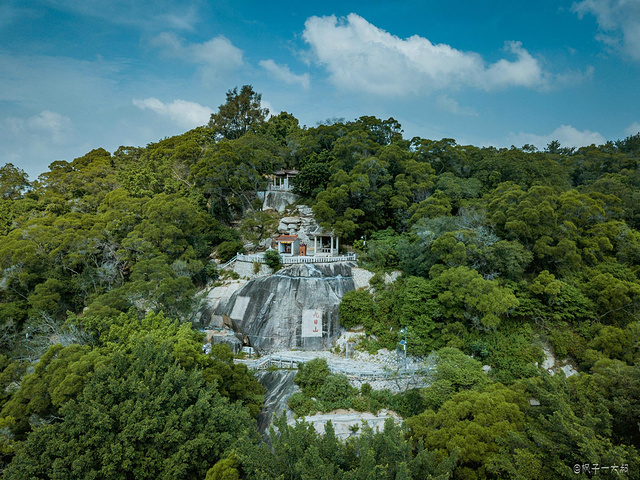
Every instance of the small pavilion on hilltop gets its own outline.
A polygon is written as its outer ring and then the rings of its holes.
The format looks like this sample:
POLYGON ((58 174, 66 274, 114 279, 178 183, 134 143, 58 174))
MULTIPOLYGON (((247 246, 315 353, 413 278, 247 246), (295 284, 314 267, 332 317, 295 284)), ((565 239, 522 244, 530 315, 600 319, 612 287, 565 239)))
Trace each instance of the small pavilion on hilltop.
POLYGON ((287 170, 281 169, 281 170, 274 172, 272 181, 268 188, 272 190, 289 191, 293 188, 292 182, 291 181, 297 176, 298 172, 297 170, 287 170))

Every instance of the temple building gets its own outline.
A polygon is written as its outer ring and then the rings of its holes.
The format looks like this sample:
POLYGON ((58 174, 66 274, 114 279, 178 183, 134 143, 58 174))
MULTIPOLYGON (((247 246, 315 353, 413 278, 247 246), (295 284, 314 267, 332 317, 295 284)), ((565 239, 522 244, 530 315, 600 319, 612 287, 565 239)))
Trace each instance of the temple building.
MULTIPOLYGON (((281 235, 275 240, 278 246, 277 250, 280 255, 287 255, 296 256, 301 254, 300 241, 298 235, 281 235)), ((305 249, 305 255, 306 253, 306 247, 305 249)))
POLYGON ((284 191, 290 191, 293 187, 292 181, 296 176, 299 172, 296 170, 287 170, 281 169, 281 170, 274 172, 272 181, 269 186, 269 190, 284 191))

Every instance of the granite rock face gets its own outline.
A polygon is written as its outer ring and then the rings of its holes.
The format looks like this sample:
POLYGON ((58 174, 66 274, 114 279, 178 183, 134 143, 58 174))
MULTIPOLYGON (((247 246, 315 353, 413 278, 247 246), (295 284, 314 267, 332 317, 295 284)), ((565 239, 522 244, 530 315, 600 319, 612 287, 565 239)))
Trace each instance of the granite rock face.
POLYGON ((300 197, 294 193, 283 191, 268 191, 264 193, 263 205, 263 209, 266 210, 270 209, 278 211, 280 213, 284 212, 287 206, 296 202, 300 197))
POLYGON ((257 278, 248 282, 232 294, 230 298, 221 300, 214 310, 215 315, 227 316, 231 319, 233 330, 243 339, 243 343, 251 345, 261 354, 284 349, 317 350, 329 348, 334 339, 339 336, 338 307, 343 295, 347 292, 355 289, 352 269, 356 265, 350 261, 320 264, 298 264, 285 267, 272 276, 257 278), (302 336, 302 316, 304 310, 319 311, 322 318, 322 337, 302 336))
POLYGON ((293 393, 300 391, 299 387, 295 384, 294 379, 297 371, 283 370, 270 371, 262 370, 258 370, 255 375, 258 380, 265 388, 265 397, 263 411, 257 416, 258 431, 263 434, 268 432, 269 428, 272 423, 274 418, 278 417, 285 411, 288 421, 294 420, 294 413, 288 408, 288 401, 293 393))

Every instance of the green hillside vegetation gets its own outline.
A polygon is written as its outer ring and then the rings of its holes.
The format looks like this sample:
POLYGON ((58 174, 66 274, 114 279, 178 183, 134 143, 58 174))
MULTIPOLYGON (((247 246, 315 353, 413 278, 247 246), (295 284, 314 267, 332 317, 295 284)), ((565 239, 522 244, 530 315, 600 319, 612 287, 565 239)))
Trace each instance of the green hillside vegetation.
POLYGON ((56 161, 34 181, 12 163, 0 167, 0 428, 0 449, 4 479, 61 479, 65 478, 338 479, 373 478, 406 479, 575 478, 574 464, 629 465, 625 478, 640 478, 640 134, 575 150, 552 141, 543 152, 529 146, 496 149, 459 145, 452 139, 406 139, 397 120, 364 116, 352 121, 334 119, 308 128, 287 112, 269 117, 251 86, 232 90, 208 125, 141 147, 123 146, 111 154, 100 147, 70 162, 56 161), (188 322, 197 302, 196 293, 220 275, 209 257, 214 251, 223 262, 249 242, 254 244, 276 232, 277 217, 262 210, 257 193, 266 187, 266 176, 281 168, 298 169, 294 188, 322 226, 340 234, 342 248, 356 250, 361 265, 375 272, 372 291, 348 292, 339 308, 343 326, 364 325, 366 349, 396 348, 407 327, 408 354, 435 357, 439 366, 431 387, 399 395, 349 387, 344 376, 322 374, 323 365, 304 366, 297 379, 303 391, 291 400, 298 414, 343 407, 366 411, 392 407, 406 418, 402 427, 389 423, 383 432, 362 431, 343 442, 336 439, 330 426, 323 438, 302 423, 290 428, 281 419, 266 445, 256 432, 254 418, 261 409, 263 389, 245 368, 233 364, 231 352, 221 346, 202 354, 202 338, 188 322), (544 345, 578 366, 578 376, 550 375, 541 368, 544 345), (399 280, 385 285, 384 273, 401 271, 399 280))

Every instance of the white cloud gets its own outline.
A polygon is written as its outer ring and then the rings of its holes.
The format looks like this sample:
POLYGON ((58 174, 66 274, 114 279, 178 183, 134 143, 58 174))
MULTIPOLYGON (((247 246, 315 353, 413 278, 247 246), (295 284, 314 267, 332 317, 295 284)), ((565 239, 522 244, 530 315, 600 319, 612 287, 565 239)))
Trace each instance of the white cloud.
POLYGON ((64 154, 75 148, 77 132, 69 117, 49 110, 44 110, 37 114, 28 117, 12 116, 0 119, 0 148, 3 153, 2 163, 9 162, 26 171, 32 179, 36 178, 48 164, 57 159, 70 158, 64 154))
POLYGON ((200 19, 197 3, 191 0, 137 0, 133 2, 129 0, 111 0, 107 2, 103 0, 47 0, 47 5, 59 10, 68 11, 77 14, 101 19, 111 23, 134 26, 154 30, 165 28, 188 30, 192 30, 200 19))
POLYGON ((460 51, 447 44, 433 44, 428 39, 415 35, 406 39, 402 39, 374 26, 361 17, 352 13, 345 18, 327 17, 311 17, 306 21, 303 37, 310 47, 312 58, 328 70, 332 81, 336 86, 350 90, 358 90, 381 95, 398 96, 410 93, 414 94, 452 87, 467 86, 488 90, 511 87, 546 88, 554 76, 543 70, 539 61, 526 51, 519 42, 507 42, 504 49, 516 58, 512 60, 502 59, 490 65, 478 53, 460 51))
POLYGON ((304 89, 308 89, 310 85, 310 77, 308 73, 297 75, 291 72, 288 65, 279 65, 271 59, 259 61, 259 65, 268 71, 276 78, 288 84, 300 84, 304 89))
POLYGON ((164 32, 155 37, 152 41, 152 45, 160 49, 164 56, 178 58, 188 62, 207 66, 218 72, 234 70, 240 68, 243 64, 243 51, 235 46, 225 37, 220 35, 206 42, 202 43, 187 44, 184 40, 173 33, 168 32, 164 32))
POLYGON ((132 102, 135 106, 143 110, 147 109, 166 117, 170 118, 173 122, 182 127, 191 129, 208 123, 212 110, 210 107, 203 106, 198 103, 177 99, 170 103, 164 103, 156 98, 152 97, 143 100, 135 99, 132 102))
POLYGON ((592 132, 588 130, 580 131, 571 126, 562 125, 547 135, 539 135, 521 132, 517 134, 511 134, 508 139, 507 143, 518 146, 522 146, 526 144, 530 144, 535 146, 539 149, 544 149, 551 141, 556 140, 564 147, 578 147, 587 146, 593 144, 600 145, 606 143, 606 139, 599 132, 592 132))
POLYGON ((640 123, 636 121, 630 125, 625 129, 625 133, 629 136, 635 135, 639 133, 640 133, 640 123))
POLYGON ((583 0, 572 5, 572 11, 578 14, 581 19, 586 14, 592 14, 596 17, 600 30, 596 38, 609 47, 619 49, 634 60, 640 61, 640 0, 583 0))
POLYGON ((27 118, 9 117, 5 119, 5 123, 13 136, 18 137, 24 135, 33 136, 37 136, 44 141, 49 141, 58 144, 65 144, 70 138, 73 128, 71 120, 67 117, 55 112, 44 110, 38 114, 27 118))
POLYGON ((460 106, 458 102, 454 99, 444 94, 442 94, 437 97, 436 102, 437 107, 441 110, 452 113, 456 115, 467 116, 478 116, 478 112, 471 107, 466 107, 460 106))

